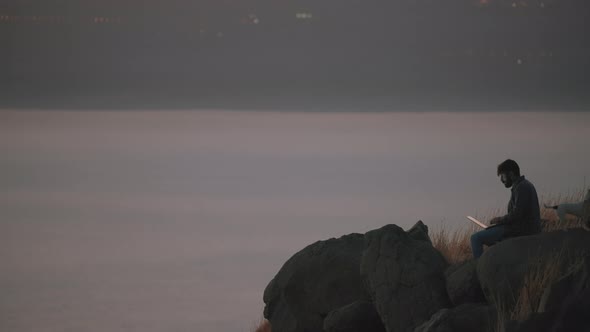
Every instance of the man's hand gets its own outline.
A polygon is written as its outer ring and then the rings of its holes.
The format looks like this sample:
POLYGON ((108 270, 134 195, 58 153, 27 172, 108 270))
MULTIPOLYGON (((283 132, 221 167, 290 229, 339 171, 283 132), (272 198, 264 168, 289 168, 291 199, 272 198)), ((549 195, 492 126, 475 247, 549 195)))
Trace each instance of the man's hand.
POLYGON ((489 223, 491 224, 489 225, 494 225, 500 223, 502 221, 502 217, 496 217, 492 219, 491 219, 489 223))

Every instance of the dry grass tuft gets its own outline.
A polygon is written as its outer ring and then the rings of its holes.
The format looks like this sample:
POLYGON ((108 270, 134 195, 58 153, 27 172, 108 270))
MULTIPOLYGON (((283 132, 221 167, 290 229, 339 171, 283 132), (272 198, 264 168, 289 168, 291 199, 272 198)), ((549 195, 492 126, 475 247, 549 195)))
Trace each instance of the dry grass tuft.
POLYGON ((457 264, 472 258, 472 253, 470 243, 470 236, 476 231, 477 226, 471 226, 451 231, 443 224, 431 235, 431 238, 433 245, 445 258, 449 264, 457 264))

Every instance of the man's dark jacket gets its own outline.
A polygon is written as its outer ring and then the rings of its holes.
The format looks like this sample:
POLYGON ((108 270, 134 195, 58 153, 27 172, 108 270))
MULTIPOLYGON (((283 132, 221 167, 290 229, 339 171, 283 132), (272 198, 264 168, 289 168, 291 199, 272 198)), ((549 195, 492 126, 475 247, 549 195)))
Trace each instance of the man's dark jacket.
POLYGON ((534 185, 523 176, 520 176, 513 184, 511 191, 511 197, 508 206, 508 214, 503 217, 500 223, 506 226, 506 231, 505 236, 509 237, 514 236, 529 235, 541 232, 540 211, 537 193, 534 185))

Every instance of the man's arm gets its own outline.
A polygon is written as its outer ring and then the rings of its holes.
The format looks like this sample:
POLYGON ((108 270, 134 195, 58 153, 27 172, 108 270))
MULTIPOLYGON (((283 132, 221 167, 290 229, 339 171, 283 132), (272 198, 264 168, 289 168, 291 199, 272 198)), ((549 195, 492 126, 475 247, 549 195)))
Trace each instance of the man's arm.
POLYGON ((495 225, 501 223, 502 223, 504 217, 496 217, 492 219, 489 222, 490 225, 495 225))

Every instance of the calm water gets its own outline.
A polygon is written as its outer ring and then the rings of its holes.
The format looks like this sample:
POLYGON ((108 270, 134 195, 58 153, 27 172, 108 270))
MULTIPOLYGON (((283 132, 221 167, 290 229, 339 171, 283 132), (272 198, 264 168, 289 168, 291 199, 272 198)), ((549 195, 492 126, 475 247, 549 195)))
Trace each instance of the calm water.
POLYGON ((507 158, 514 158, 542 196, 576 192, 590 182, 590 155, 588 151, 590 113, 290 113, 201 111, 193 112, 0 112, 0 273, 0 330, 13 332, 44 331, 138 331, 205 331, 222 332, 249 331, 262 314, 262 291, 287 258, 301 248, 317 240, 370 230, 391 222, 407 228, 420 218, 435 229, 442 222, 451 227, 466 226, 465 214, 484 216, 504 207, 510 195, 496 176, 496 165, 507 158))

